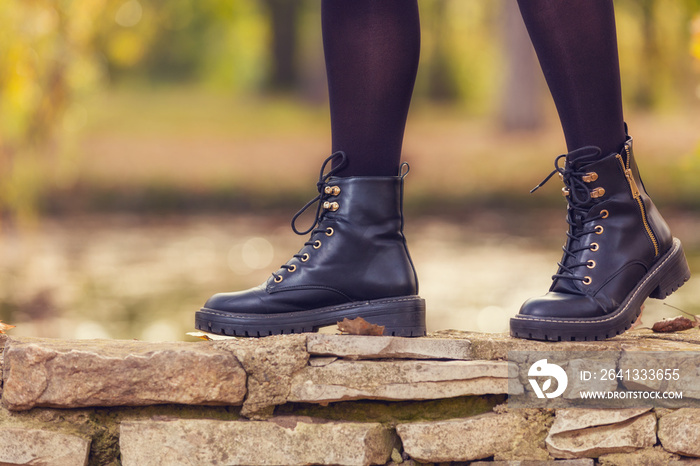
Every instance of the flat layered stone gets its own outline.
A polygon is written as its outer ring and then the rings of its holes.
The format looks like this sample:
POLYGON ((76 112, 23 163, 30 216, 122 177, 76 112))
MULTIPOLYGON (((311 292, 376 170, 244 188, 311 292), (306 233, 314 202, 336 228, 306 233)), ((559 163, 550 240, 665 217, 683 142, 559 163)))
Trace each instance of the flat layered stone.
POLYGON ((134 341, 102 340, 62 340, 19 338, 9 338, 5 347, 3 404, 10 410, 26 410, 36 406, 67 408, 95 406, 138 406, 171 403, 197 405, 240 405, 246 395, 246 374, 237 359, 230 352, 219 350, 209 343, 150 343, 134 341))
POLYGON ((611 453, 629 453, 641 448, 652 447, 656 442, 656 416, 646 408, 634 408, 617 410, 599 409, 586 409, 572 408, 558 410, 554 421, 546 440, 547 449, 555 458, 596 457, 611 453))
MULTIPOLYGON (((700 352, 700 345, 693 345, 694 351, 688 351, 688 343, 673 341, 650 340, 647 344, 626 345, 619 361, 619 370, 630 375, 622 380, 624 387, 630 390, 653 391, 666 391, 681 392, 685 404, 690 403, 692 399, 697 407, 700 396, 700 369, 697 363, 700 352)), ((666 405, 672 406, 676 403, 672 400, 657 400, 660 405, 666 401, 666 405)))
POLYGON ((389 460, 396 438, 392 430, 378 423, 347 423, 339 422, 317 423, 291 418, 275 418, 274 421, 226 421, 204 420, 146 421, 123 421, 120 428, 120 447, 123 466, 138 466, 188 464, 251 465, 305 465, 309 464, 336 465, 363 465, 384 464, 389 460))
POLYGON ((456 340, 468 340, 470 344, 470 359, 479 360, 497 360, 508 359, 508 353, 512 351, 534 352, 565 351, 601 351, 605 350, 616 351, 620 350, 621 341, 615 339, 593 342, 549 342, 514 338, 504 333, 487 333, 451 330, 442 330, 429 334, 429 337, 456 340))
POLYGON ((79 466, 87 464, 90 445, 90 440, 77 436, 53 431, 18 427, 0 426, 0 465, 40 465, 63 466, 79 466))
POLYGON ((338 360, 324 366, 318 367, 308 366, 293 375, 288 401, 323 403, 346 400, 367 399, 398 400, 419 400, 449 398, 468 395, 499 394, 508 393, 509 377, 517 377, 517 368, 504 361, 354 361, 338 360))
POLYGON ((527 421, 522 417, 513 413, 498 414, 489 413, 469 418, 453 420, 430 422, 422 422, 396 425, 397 432, 403 444, 404 450, 412 458, 425 463, 470 461, 487 458, 513 449, 513 446, 528 428, 527 421))
POLYGON ((383 358, 406 359, 434 359, 463 360, 470 359, 470 341, 465 339, 423 338, 405 338, 385 336, 310 334, 307 338, 307 349, 310 354, 322 356, 335 356, 350 359, 379 359, 383 358))
POLYGON ((664 465, 668 466, 681 459, 678 455, 670 453, 660 447, 656 446, 651 448, 641 449, 631 453, 616 453, 604 455, 598 458, 598 462, 600 466, 653 466, 664 465))
POLYGON ((598 376, 602 371, 617 367, 617 360, 619 353, 609 352, 599 352, 600 358, 589 357, 585 357, 581 359, 569 359, 568 364, 562 365, 569 376, 567 389, 562 398, 566 400, 580 400, 580 392, 585 391, 598 391, 602 392, 615 391, 618 389, 618 380, 613 377, 604 378, 598 376), (588 371, 596 375, 596 379, 592 380, 583 380, 579 375, 584 371, 588 371))
POLYGON ((639 416, 650 411, 651 408, 604 409, 593 409, 572 408, 568 409, 559 409, 556 413, 555 421, 550 430, 550 434, 557 434, 572 431, 576 431, 592 427, 619 424, 639 416))
POLYGON ((638 329, 626 332, 622 335, 604 341, 582 342, 547 342, 514 338, 505 333, 486 333, 451 330, 443 330, 431 333, 428 337, 456 340, 468 340, 471 344, 470 359, 486 360, 507 359, 509 351, 539 351, 543 352, 554 351, 569 351, 573 352, 594 351, 666 351, 680 350, 689 351, 700 351, 700 327, 671 334, 656 333, 646 329, 638 329))
POLYGON ((685 456, 700 457, 700 409, 696 408, 683 408, 665 415, 659 419, 658 428, 658 437, 665 450, 685 456))
MULTIPOLYGON (((687 344, 686 349, 690 349, 690 345, 700 345, 700 328, 693 328, 688 330, 669 333, 661 333, 652 331, 649 327, 645 327, 628 331, 619 336, 610 339, 619 342, 624 345, 646 344, 644 343, 656 341, 660 344, 664 342, 680 342, 687 344)), ((649 324, 651 327, 651 321, 649 324)))

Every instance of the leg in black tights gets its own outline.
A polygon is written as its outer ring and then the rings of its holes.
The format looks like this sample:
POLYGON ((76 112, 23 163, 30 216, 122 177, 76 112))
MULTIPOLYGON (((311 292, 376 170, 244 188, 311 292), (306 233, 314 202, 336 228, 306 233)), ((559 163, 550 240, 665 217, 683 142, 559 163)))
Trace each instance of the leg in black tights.
POLYGON ((615 21, 612 0, 518 0, 520 9, 557 108, 569 151, 588 145, 601 147, 603 156, 620 151, 625 139, 615 21))
POLYGON ((420 42, 419 14, 416 0, 324 0, 322 4, 322 26, 329 90, 333 152, 343 150, 348 157, 348 164, 336 175, 341 176, 397 176, 404 130, 418 65, 420 42))

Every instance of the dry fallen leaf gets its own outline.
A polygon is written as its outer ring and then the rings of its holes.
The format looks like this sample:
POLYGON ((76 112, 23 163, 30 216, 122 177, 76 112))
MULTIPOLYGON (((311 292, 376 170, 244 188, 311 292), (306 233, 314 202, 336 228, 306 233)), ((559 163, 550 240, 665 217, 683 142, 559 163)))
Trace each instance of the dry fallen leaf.
POLYGON ((13 325, 2 323, 2 321, 0 321, 0 334, 4 334, 6 330, 8 330, 12 328, 15 328, 15 326, 13 325))
POLYGON ((221 335, 200 331, 194 331, 185 333, 189 336, 195 337, 207 341, 215 341, 219 340, 238 339, 238 337, 231 336, 221 335))
POLYGON ((370 323, 361 317, 357 317, 356 319, 350 320, 346 318, 337 323, 338 328, 342 334, 353 335, 359 335, 382 336, 384 332, 385 327, 370 323))
POLYGON ((697 320, 694 322, 687 318, 683 316, 679 316, 669 319, 665 319, 661 321, 655 323, 652 327, 652 331, 659 333, 669 333, 676 332, 689 329, 698 326, 698 322, 697 320))
POLYGON ((653 332, 665 333, 669 333, 686 330, 700 326, 700 316, 689 313, 674 306, 664 303, 667 306, 677 310, 690 317, 693 319, 689 319, 683 316, 679 316, 669 319, 663 319, 662 321, 656 322, 652 327, 653 332))

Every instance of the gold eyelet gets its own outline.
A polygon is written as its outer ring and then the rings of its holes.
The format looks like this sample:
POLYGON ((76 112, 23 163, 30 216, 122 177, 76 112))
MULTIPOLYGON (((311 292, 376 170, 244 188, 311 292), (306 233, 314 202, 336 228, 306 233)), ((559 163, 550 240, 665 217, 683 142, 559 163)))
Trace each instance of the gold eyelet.
POLYGON ((592 282, 592 280, 590 276, 585 276, 582 282, 585 285, 590 285, 592 282))
POLYGON ((592 269, 596 267, 596 262, 593 260, 588 260, 587 263, 587 268, 592 269))
POLYGON ((332 227, 328 227, 326 230, 325 234, 329 237, 333 235, 334 233, 334 229, 332 227))
POLYGON ((603 233, 604 229, 605 228, 601 225, 597 225, 595 228, 595 233, 599 235, 603 233))
POLYGON ((592 242, 589 248, 589 249, 594 252, 599 250, 599 244, 594 242, 593 244, 592 242))
POLYGON ((297 267, 297 266, 293 264, 293 265, 290 266, 286 269, 290 272, 292 272, 296 271, 297 267))
POLYGON ((598 176, 596 172, 590 172, 588 173, 582 177, 582 180, 587 183, 593 182, 597 180, 598 178, 598 176))
POLYGON ((339 209, 339 205, 337 202, 333 202, 325 201, 323 205, 323 208, 326 210, 332 211, 333 212, 338 210, 339 209))
POLYGON ((590 194, 590 196, 592 199, 599 198, 605 195, 605 189, 601 187, 599 187, 594 189, 593 189, 590 194))
POLYGON ((331 195, 336 196, 340 194, 340 187, 336 186, 326 186, 324 189, 324 193, 327 194, 331 195))
POLYGON ((316 240, 313 245, 314 250, 315 249, 319 249, 320 248, 322 244, 320 240, 316 240))
POLYGON ((282 276, 276 276, 274 280, 276 282, 274 283, 278 283, 282 282, 283 278, 282 276))
POLYGON ((562 189, 562 195, 566 197, 567 196, 568 196, 570 192, 568 188, 564 187, 562 189))
POLYGON ((308 261, 310 257, 308 253, 306 253, 299 259, 303 262, 307 262, 308 261))
POLYGON ((602 219, 608 218, 609 214, 609 211, 605 209, 601 210, 600 214, 602 219))

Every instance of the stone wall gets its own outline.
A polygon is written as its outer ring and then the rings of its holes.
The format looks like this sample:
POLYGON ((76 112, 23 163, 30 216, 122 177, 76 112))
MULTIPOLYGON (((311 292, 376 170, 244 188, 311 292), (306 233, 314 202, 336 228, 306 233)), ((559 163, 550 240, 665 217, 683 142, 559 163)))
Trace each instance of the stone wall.
POLYGON ((448 331, 417 339, 311 334, 189 343, 148 343, 133 341, 69 341, 3 337, 2 406, 0 413, 0 465, 291 465, 318 464, 365 465, 471 464, 480 465, 627 465, 700 464, 700 408, 668 409, 512 409, 505 403, 509 380, 514 374, 506 359, 509 350, 619 350, 700 350, 700 333, 695 329, 678 334, 658 335, 639 330, 605 342, 577 343, 545 343, 511 339, 507 336, 448 331))

